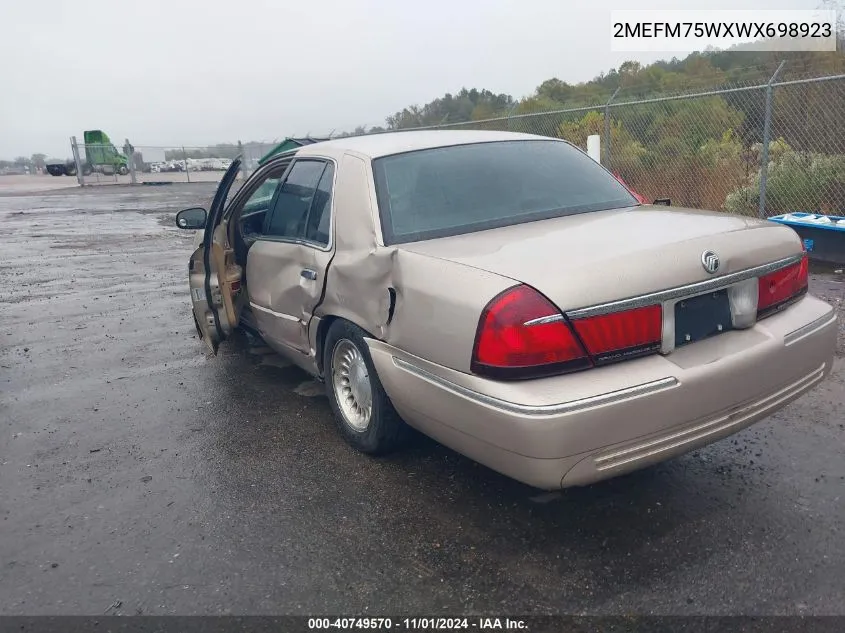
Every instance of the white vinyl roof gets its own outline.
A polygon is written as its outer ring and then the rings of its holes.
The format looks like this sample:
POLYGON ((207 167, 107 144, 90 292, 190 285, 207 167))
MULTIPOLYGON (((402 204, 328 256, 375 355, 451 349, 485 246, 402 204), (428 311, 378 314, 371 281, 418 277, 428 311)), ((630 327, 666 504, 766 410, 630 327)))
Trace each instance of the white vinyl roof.
POLYGON ((501 141, 530 140, 558 140, 536 135, 499 131, 459 130, 423 130, 419 131, 399 131, 336 139, 305 146, 297 150, 298 156, 353 152, 369 158, 377 158, 383 156, 417 150, 456 145, 501 141))

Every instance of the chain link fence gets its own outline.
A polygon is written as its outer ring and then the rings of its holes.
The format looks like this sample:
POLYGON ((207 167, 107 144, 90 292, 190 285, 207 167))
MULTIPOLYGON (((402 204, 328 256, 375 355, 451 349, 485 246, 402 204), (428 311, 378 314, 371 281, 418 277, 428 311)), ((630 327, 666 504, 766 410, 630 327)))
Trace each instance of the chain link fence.
MULTIPOLYGON (((845 75, 812 76, 806 67, 785 68, 783 63, 773 75, 761 68, 746 77, 744 82, 711 89, 702 79, 689 83, 685 92, 653 97, 627 89, 600 96, 597 103, 562 109, 531 111, 531 100, 518 101, 508 114, 482 120, 444 124, 415 129, 470 129, 524 132, 565 139, 585 149, 589 135, 601 136, 601 162, 646 199, 669 198, 673 205, 717 210, 762 217, 801 210, 845 216, 845 75)), ((79 143, 72 139, 73 160, 67 164, 82 184, 182 182, 217 181, 235 156, 243 156, 242 177, 250 175, 262 157, 278 146, 278 141, 222 144, 210 146, 132 146, 127 139, 122 147, 79 143)))
POLYGON ((509 115, 483 120, 433 126, 421 129, 469 129, 518 131, 565 139, 584 149, 589 135, 601 135, 601 162, 647 199, 669 198, 675 206, 722 210, 737 214, 769 216, 798 210, 845 215, 845 75, 779 80, 778 73, 759 84, 723 86, 717 89, 632 100, 618 91, 604 103, 574 108, 536 112, 513 111, 509 115))

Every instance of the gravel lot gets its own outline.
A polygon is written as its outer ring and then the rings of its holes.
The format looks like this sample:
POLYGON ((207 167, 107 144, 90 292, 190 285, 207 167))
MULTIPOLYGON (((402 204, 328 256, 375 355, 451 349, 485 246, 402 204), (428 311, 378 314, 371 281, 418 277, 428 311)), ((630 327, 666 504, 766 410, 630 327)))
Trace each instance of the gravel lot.
MULTIPOLYGON (((34 174, 30 175, 0 175, 0 196, 29 194, 64 189, 77 186, 77 178, 66 176, 55 177, 47 174, 34 174)), ((138 183, 156 184, 165 182, 177 184, 218 183, 223 175, 222 171, 191 171, 193 172, 136 173, 136 179, 138 183)), ((131 176, 127 175, 123 176, 115 174, 107 175, 96 173, 84 177, 86 186, 126 185, 131 183, 131 176)))
POLYGON ((321 387, 257 343, 242 336, 223 345, 218 357, 207 357, 191 323, 185 272, 192 236, 171 226, 175 210, 211 200, 213 183, 159 187, 103 187, 0 197, 0 544, 0 614, 282 614, 286 613, 547 614, 844 614, 845 422, 845 275, 814 272, 810 290, 839 307, 841 333, 835 374, 816 390, 769 419, 725 441, 660 466, 588 488, 546 494, 513 482, 425 439, 401 454, 375 460, 353 452, 336 435, 321 387))

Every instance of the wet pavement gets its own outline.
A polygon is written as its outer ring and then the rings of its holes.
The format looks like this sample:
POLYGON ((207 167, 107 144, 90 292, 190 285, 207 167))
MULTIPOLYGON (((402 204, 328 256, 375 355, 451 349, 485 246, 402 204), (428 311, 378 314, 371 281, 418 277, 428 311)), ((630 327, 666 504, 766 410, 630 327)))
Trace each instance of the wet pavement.
MULTIPOLYGON (((337 437, 322 387, 245 335, 224 344, 218 357, 207 357, 191 321, 186 276, 193 235, 171 228, 174 210, 211 200, 212 184, 74 190, 0 199, 0 614, 282 614, 286 613, 451 614, 647 613, 664 614, 844 614, 845 530, 845 366, 841 339, 835 374, 819 388, 771 418, 713 446, 654 468, 583 489, 547 494, 511 481, 423 438, 403 453, 376 460, 356 453, 337 437)), ((814 274, 811 290, 842 308, 845 275, 814 274)))

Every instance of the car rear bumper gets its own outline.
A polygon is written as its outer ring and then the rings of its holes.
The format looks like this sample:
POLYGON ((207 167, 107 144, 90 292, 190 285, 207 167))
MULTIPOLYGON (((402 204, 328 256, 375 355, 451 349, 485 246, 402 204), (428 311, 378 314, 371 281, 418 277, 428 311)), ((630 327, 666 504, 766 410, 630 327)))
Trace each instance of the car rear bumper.
POLYGON ((384 387, 403 419, 426 434, 477 461, 527 484, 548 489, 587 484, 656 463, 725 437, 776 411, 820 382, 831 370, 836 338, 836 317, 828 304, 808 296, 780 314, 769 317, 748 330, 730 332, 678 349, 666 356, 653 356, 569 375, 519 382, 492 381, 439 366, 405 353, 381 341, 368 340, 373 361, 384 387))

